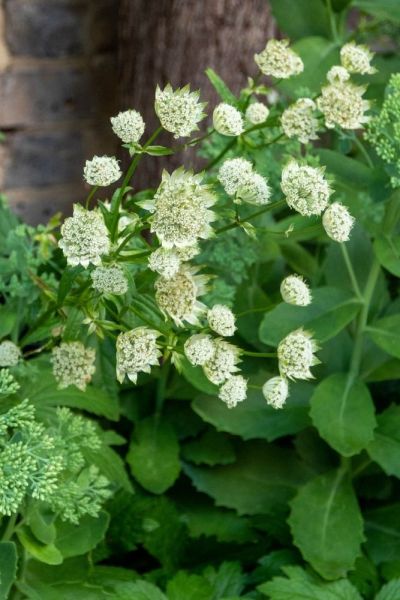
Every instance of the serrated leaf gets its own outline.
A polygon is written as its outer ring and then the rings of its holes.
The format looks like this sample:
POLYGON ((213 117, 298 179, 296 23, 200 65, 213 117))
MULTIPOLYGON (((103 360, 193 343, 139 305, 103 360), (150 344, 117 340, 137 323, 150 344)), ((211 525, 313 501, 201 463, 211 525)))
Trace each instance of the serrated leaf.
POLYGON ((210 600, 213 592, 212 588, 209 582, 201 576, 180 571, 167 583, 167 590, 168 600, 210 600))
POLYGON ((311 384, 301 383, 295 385, 284 411, 279 411, 268 406, 261 392, 257 390, 249 389, 246 401, 237 405, 234 411, 230 409, 222 402, 218 401, 215 397, 203 396, 197 397, 192 404, 193 409, 201 418, 215 426, 218 430, 241 436, 244 440, 257 439, 264 439, 272 441, 286 435, 296 433, 306 427, 309 423, 308 411, 309 401, 313 388, 311 384))
POLYGON ((311 331, 317 341, 322 342, 329 340, 340 332, 354 317, 359 310, 360 304, 351 294, 342 289, 327 287, 323 287, 312 291, 313 295, 312 303, 305 307, 294 306, 283 302, 279 304, 272 310, 265 314, 261 324, 259 333, 261 341, 268 345, 277 346, 282 339, 292 331, 301 327, 311 331))
POLYGON ((203 573, 204 577, 211 583, 214 593, 211 600, 217 600, 232 597, 236 597, 240 595, 245 585, 245 578, 242 571, 240 563, 236 562, 223 562, 217 570, 212 567, 208 567, 203 573))
POLYGON ((367 328, 368 334, 377 345, 391 355, 400 358, 400 314, 396 314, 380 319, 367 328))
POLYGON ((4 541, 0 543, 0 598, 4 599, 8 598, 9 591, 16 577, 17 571, 17 563, 18 559, 16 545, 12 542, 4 541))
POLYGON ((400 596, 400 578, 392 580, 382 587, 378 594, 376 595, 375 600, 399 600, 400 596))
POLYGON ((133 438, 126 459, 134 476, 143 487, 152 493, 161 494, 171 487, 179 475, 180 470, 179 453, 179 446, 176 434, 170 425, 163 421, 150 417, 139 423, 135 429, 133 438))
POLYGON ((378 426, 375 432, 374 438, 369 445, 367 449, 368 453, 372 459, 379 464, 388 475, 393 475, 400 478, 400 406, 392 405, 377 417, 378 426))
POLYGON ((323 380, 317 387, 311 398, 311 406, 310 415, 322 438, 326 440, 332 447, 345 456, 351 456, 366 448, 373 438, 373 434, 376 424, 374 405, 367 386, 362 381, 353 381, 347 373, 336 373, 323 380))
POLYGON ((327 579, 334 579, 345 576, 347 572, 353 567, 356 559, 360 553, 360 545, 364 541, 363 530, 363 522, 355 494, 348 478, 343 470, 339 469, 319 476, 305 484, 300 490, 291 504, 291 513, 289 520, 295 545, 299 548, 303 556, 321 576, 327 579))
POLYGON ((184 471, 191 479, 197 489, 213 497, 217 505, 235 509, 240 514, 247 514, 270 513, 277 505, 287 502, 293 495, 300 484, 305 481, 308 471, 296 460, 295 456, 291 451, 261 442, 248 442, 237 450, 237 462, 231 465, 208 468, 202 468, 189 465, 184 465, 184 471))
POLYGON ((211 466, 219 464, 229 464, 235 461, 235 454, 233 446, 229 438, 223 434, 219 433, 214 430, 208 430, 200 438, 186 443, 182 448, 182 455, 184 459, 196 464, 205 464, 211 466))
POLYGON ((120 593, 122 592, 121 588, 118 590, 119 594, 117 597, 117 600, 132 600, 133 598, 136 600, 168 600, 166 596, 162 593, 160 589, 153 584, 145 581, 139 581, 135 582, 126 584, 126 594, 120 593))
POLYGON ((214 537, 220 542, 228 542, 243 543, 254 540, 254 537, 248 519, 239 516, 233 511, 216 507, 211 504, 202 504, 186 507, 182 517, 188 528, 190 536, 194 538, 198 538, 202 536, 210 537, 214 537))

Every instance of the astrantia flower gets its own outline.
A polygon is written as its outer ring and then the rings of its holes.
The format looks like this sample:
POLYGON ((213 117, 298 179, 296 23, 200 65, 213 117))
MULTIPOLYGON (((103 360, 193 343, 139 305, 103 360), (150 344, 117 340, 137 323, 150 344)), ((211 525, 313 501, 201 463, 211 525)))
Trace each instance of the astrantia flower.
POLYGON ((319 364, 319 360, 315 357, 314 352, 319 348, 313 339, 311 333, 302 329, 298 329, 289 334, 279 343, 278 350, 279 369, 282 376, 292 379, 308 379, 313 378, 310 368, 315 365, 319 364))
POLYGON ((349 240, 350 233, 354 223, 354 219, 346 207, 339 202, 335 202, 328 207, 324 213, 322 219, 322 223, 325 230, 329 237, 335 241, 340 242, 345 242, 349 240))
POLYGON ((298 306, 306 306, 310 304, 312 299, 310 289, 301 276, 297 275, 290 275, 283 280, 280 287, 280 291, 283 299, 286 303, 298 306))
POLYGON ((0 367, 12 367, 17 365, 21 356, 21 351, 19 347, 10 340, 6 340, 0 343, 0 367))
POLYGON ((326 77, 329 83, 334 84, 347 82, 350 78, 350 74, 344 67, 335 65, 328 72, 326 77))
POLYGON ((268 404, 274 408, 279 409, 283 407, 288 397, 289 393, 289 388, 287 380, 283 377, 278 376, 270 379, 266 381, 262 388, 262 392, 268 404))
POLYGON ((220 385, 234 373, 240 369, 236 366, 240 359, 240 349, 222 339, 216 339, 214 343, 215 345, 215 352, 211 359, 204 364, 203 369, 206 376, 211 382, 217 385, 220 385))
POLYGON ((374 74, 377 70, 369 64, 374 55, 369 49, 369 48, 363 45, 357 45, 354 41, 346 44, 341 48, 340 53, 341 62, 344 68, 351 73, 370 74, 374 74))
POLYGON ((268 204, 271 194, 271 189, 268 184, 266 179, 257 173, 253 172, 244 177, 244 178, 237 188, 236 197, 241 200, 250 204, 259 205, 268 204))
POLYGON ((223 337, 232 336, 236 330, 235 321, 235 317, 230 308, 227 306, 221 304, 217 304, 207 311, 207 320, 209 325, 212 330, 223 337))
POLYGON ((269 40, 264 50, 260 54, 255 54, 254 59, 263 74, 271 76, 280 79, 286 79, 292 76, 300 74, 304 70, 304 65, 301 59, 289 46, 289 40, 269 40))
POLYGON ((235 195, 239 186, 246 177, 251 174, 253 168, 251 162, 243 158, 235 158, 231 159, 225 160, 221 166, 218 173, 218 179, 228 195, 235 195))
POLYGON ((281 119, 282 128, 286 136, 290 138, 297 138, 301 143, 305 143, 317 139, 318 121, 314 114, 316 109, 316 105, 314 101, 308 98, 300 98, 283 112, 281 119))
POLYGON ((195 334, 188 338, 184 346, 184 351, 187 358, 192 365, 197 366, 202 366, 213 357, 215 350, 215 346, 213 338, 206 334, 195 334))
POLYGON ((197 244, 193 244, 195 245, 179 248, 177 248, 174 250, 176 254, 181 262, 186 262, 190 260, 199 254, 201 250, 199 245, 197 244))
POLYGON ((233 408, 239 403, 246 399, 247 391, 247 381, 244 377, 240 375, 236 375, 229 378, 221 387, 219 391, 219 398, 224 402, 225 402, 228 408, 233 408))
POLYGON ((84 169, 84 177, 87 183, 94 186, 108 186, 115 182, 121 177, 122 173, 117 160, 115 157, 103 156, 94 156, 92 160, 87 160, 84 169))
POLYGON ((203 108, 208 104, 199 102, 199 92, 190 92, 190 86, 188 85, 183 88, 174 90, 169 83, 162 91, 157 85, 155 100, 155 111, 164 129, 174 134, 174 138, 187 137, 194 131, 199 129, 197 125, 206 115, 203 108))
POLYGON ((221 103, 214 108, 213 117, 213 125, 216 131, 221 134, 227 136, 239 136, 244 130, 243 119, 241 113, 234 107, 226 103, 221 103))
POLYGON ((68 387, 70 385, 74 385, 81 390, 85 389, 95 371, 95 350, 90 348, 86 348, 80 341, 63 343, 52 350, 52 355, 51 360, 53 368, 53 374, 58 383, 60 389, 68 387))
POLYGON ((202 275, 197 275, 197 269, 183 265, 177 274, 170 278, 160 277, 155 281, 155 297, 159 307, 164 313, 174 321, 177 326, 183 326, 185 321, 196 326, 198 323, 198 316, 207 308, 197 298, 207 292, 206 284, 209 277, 202 275))
POLYGON ((177 253, 173 250, 166 249, 161 247, 150 254, 148 261, 148 265, 151 270, 161 275, 167 279, 169 279, 175 275, 179 270, 181 262, 177 253))
POLYGON ((91 262, 95 265, 101 265, 101 256, 108 253, 110 249, 109 235, 102 214, 97 210, 90 211, 75 203, 72 217, 67 218, 61 228, 61 238, 59 245, 67 259, 67 263, 72 266, 76 266, 80 264, 86 268, 91 262))
POLYGON ((106 266, 97 267, 91 274, 93 288, 102 293, 109 294, 122 295, 126 293, 128 289, 128 282, 124 273, 121 267, 117 265, 112 265, 106 266))
POLYGON ((150 373, 152 365, 158 365, 158 359, 162 355, 157 345, 157 338, 160 334, 156 331, 145 327, 139 327, 128 332, 119 334, 116 345, 116 360, 117 364, 116 369, 118 382, 122 383, 126 375, 133 383, 136 383, 138 372, 150 373))
POLYGON ((144 133, 145 128, 145 124, 141 115, 137 110, 128 110, 127 111, 121 112, 116 116, 111 118, 112 129, 117 136, 125 143, 137 143, 144 133))
POLYGON ((255 125, 263 123, 267 120, 269 114, 269 110, 267 106, 262 103, 258 102, 253 102, 255 103, 250 104, 246 110, 245 115, 246 119, 251 123, 255 125))
POLYGON ((370 102, 363 99, 363 95, 366 89, 365 87, 356 85, 349 80, 344 82, 332 83, 322 88, 321 95, 317 100, 318 109, 323 113, 326 127, 333 128, 337 125, 343 128, 352 130, 362 128, 364 123, 369 122, 369 116, 365 115, 366 111, 370 108, 370 102))
POLYGON ((146 202, 143 206, 154 213, 151 219, 151 231, 156 234, 162 246, 166 248, 183 248, 195 245, 199 238, 207 239, 213 233, 210 223, 216 219, 215 213, 209 209, 216 201, 216 196, 212 193, 210 185, 201 185, 203 174, 194 175, 192 171, 186 171, 180 167, 170 175, 164 170, 161 183, 152 201, 146 202))
POLYGON ((304 216, 320 215, 326 207, 332 192, 327 181, 324 177, 324 170, 321 168, 316 168, 308 166, 302 166, 294 161, 290 161, 284 168, 282 172, 281 187, 289 206, 304 216))

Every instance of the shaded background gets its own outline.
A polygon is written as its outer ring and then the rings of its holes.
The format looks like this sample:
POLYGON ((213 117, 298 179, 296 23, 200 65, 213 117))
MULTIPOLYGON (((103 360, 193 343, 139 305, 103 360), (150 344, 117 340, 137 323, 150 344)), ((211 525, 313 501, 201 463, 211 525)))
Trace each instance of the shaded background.
MULTIPOLYGON (((86 194, 82 179, 83 162, 95 154, 116 154, 119 144, 109 127, 109 117, 125 108, 135 108, 142 112, 150 132, 154 125, 153 99, 155 86, 170 81, 174 87, 191 83, 193 88, 201 88, 203 98, 213 103, 216 99, 204 74, 205 67, 212 66, 235 91, 245 84, 247 75, 254 72, 253 54, 262 48, 275 29, 267 0, 0 0, 0 130, 6 134, 0 146, 0 188, 23 219, 31 223, 44 222, 57 211, 68 212, 72 203, 83 199, 86 194)), ((159 175, 160 163, 149 161, 139 173, 140 184, 145 185, 159 175)))

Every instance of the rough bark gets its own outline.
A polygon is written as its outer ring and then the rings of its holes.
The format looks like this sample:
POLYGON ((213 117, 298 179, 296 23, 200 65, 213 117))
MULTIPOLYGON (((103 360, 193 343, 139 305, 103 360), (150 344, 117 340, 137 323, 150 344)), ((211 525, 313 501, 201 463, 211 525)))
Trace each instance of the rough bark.
MULTIPOLYGON (((274 28, 267 0, 121 0, 119 56, 120 108, 133 107, 140 110, 148 126, 148 131, 152 131, 156 124, 153 107, 154 91, 157 84, 162 86, 169 82, 174 86, 181 86, 190 82, 192 89, 201 89, 203 99, 209 101, 209 108, 215 103, 216 97, 204 73, 209 65, 223 78, 235 92, 246 83, 247 76, 255 73, 253 54, 264 47, 266 40, 273 34, 274 28)), ((151 177, 158 175, 161 162, 146 161, 153 164, 138 173, 141 184, 149 183, 151 177)))

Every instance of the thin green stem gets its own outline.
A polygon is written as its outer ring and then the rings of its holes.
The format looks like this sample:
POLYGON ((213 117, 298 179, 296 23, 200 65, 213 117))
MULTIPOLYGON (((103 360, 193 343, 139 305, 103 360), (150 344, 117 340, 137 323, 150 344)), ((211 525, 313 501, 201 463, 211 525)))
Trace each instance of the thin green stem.
MULTIPOLYGON (((258 211, 244 218, 244 222, 247 222, 263 214, 280 207, 284 206, 285 200, 282 199, 274 203, 268 204, 258 211)), ((241 221, 236 221, 232 223, 224 226, 216 230, 214 233, 219 234, 242 225, 241 221)))
POLYGON ((340 245, 343 257, 352 285, 354 291, 357 297, 361 300, 363 299, 361 291, 359 287, 355 273, 348 253, 347 248, 345 243, 341 243, 340 245))
POLYGON ((88 209, 91 201, 93 197, 96 193, 98 189, 99 186, 94 186, 88 195, 86 199, 85 204, 86 209, 88 209))
POLYGON ((332 37, 335 42, 339 42, 339 39, 336 22, 334 13, 333 12, 331 0, 326 0, 328 10, 330 26, 331 27, 332 37))
POLYGON ((363 144, 358 137, 354 134, 351 138, 364 157, 368 165, 371 169, 374 169, 374 165, 368 153, 363 144))
POLYGON ((1 541, 9 541, 12 537, 14 533, 15 528, 18 514, 16 512, 15 514, 10 516, 8 520, 7 524, 2 536, 1 541))
POLYGON ((274 358, 278 355, 277 354, 276 352, 266 353, 261 352, 257 352, 245 351, 245 350, 240 353, 246 356, 249 356, 257 358, 274 358))
POLYGON ((156 404, 155 417, 158 422, 160 418, 165 399, 169 374, 171 365, 169 360, 167 360, 167 357, 164 357, 163 363, 161 369, 160 377, 157 384, 156 397, 156 404))

